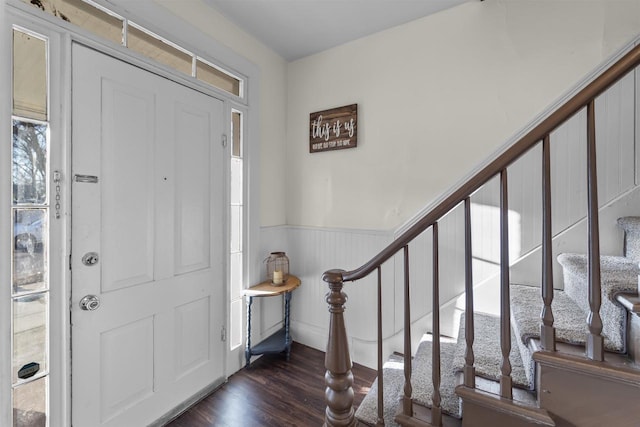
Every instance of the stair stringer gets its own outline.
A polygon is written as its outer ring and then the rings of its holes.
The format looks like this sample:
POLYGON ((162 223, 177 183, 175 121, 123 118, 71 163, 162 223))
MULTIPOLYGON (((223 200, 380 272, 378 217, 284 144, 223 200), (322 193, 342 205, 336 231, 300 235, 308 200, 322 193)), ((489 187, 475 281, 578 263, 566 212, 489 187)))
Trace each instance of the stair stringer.
POLYGON ((602 427, 603 419, 609 426, 636 426, 640 417, 640 407, 637 403, 640 399, 640 372, 629 367, 606 361, 598 362, 582 357, 559 352, 537 351, 532 355, 538 367, 538 401, 541 409, 548 411, 558 426, 602 427))

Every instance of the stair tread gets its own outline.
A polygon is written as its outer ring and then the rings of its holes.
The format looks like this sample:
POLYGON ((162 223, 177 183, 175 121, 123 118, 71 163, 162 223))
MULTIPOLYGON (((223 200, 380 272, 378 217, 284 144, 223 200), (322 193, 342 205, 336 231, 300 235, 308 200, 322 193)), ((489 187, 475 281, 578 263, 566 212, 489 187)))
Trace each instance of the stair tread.
MULTIPOLYGON (((526 344, 530 338, 540 338, 540 315, 543 305, 540 288, 532 286, 511 284, 511 309, 512 321, 520 339, 526 344)), ((554 327, 556 331, 556 341, 577 345, 585 345, 589 331, 587 324, 587 314, 564 291, 555 289, 552 305, 552 310, 554 317, 554 327)), ((605 336, 605 350, 620 352, 622 349, 605 336)))
MULTIPOLYGON (((431 352, 432 346, 431 335, 425 333, 412 362, 413 371, 412 376, 413 400, 425 406, 431 407, 431 400, 433 392, 431 362, 431 352)), ((398 426, 394 419, 400 405, 404 381, 404 362, 402 357, 393 354, 383 367, 384 383, 384 412, 385 426, 398 426)), ((445 337, 441 337, 441 382, 440 391, 442 399, 442 408, 444 413, 455 417, 459 417, 460 408, 458 399, 455 393, 456 380, 453 372, 451 363, 456 344, 445 337)), ((375 425, 377 421, 377 405, 378 379, 376 379, 367 395, 361 403, 356 412, 356 418, 366 424, 375 425)))
MULTIPOLYGON (((430 335, 425 335, 419 346, 413 364, 414 368, 412 379, 412 385, 414 388, 413 397, 416 402, 428 407, 432 406, 433 389, 432 380, 432 344, 430 335)), ((443 338, 440 343, 441 347, 441 383, 440 387, 441 401, 441 406, 444 413, 457 417, 460 417, 460 411, 459 400, 455 394, 455 388, 457 385, 457 379, 453 364, 453 356, 456 349, 456 343, 452 341, 445 341, 443 338)))
MULTIPOLYGON (((601 296, 600 316, 603 324, 602 335, 611 341, 610 345, 606 346, 608 350, 613 351, 626 352, 625 332, 626 324, 626 310, 616 302, 616 296, 621 293, 637 292, 640 269, 636 262, 625 257, 611 256, 602 256, 600 260, 601 272, 601 296)), ((587 256, 583 254, 574 254, 566 253, 558 256, 558 262, 563 266, 564 291, 587 315, 590 310, 588 294, 588 279, 587 256)))
MULTIPOLYGON (((384 390, 384 415, 385 425, 392 426, 397 425, 394 420, 399 403, 402 387, 404 383, 404 369, 403 357, 396 355, 391 355, 388 361, 384 363, 383 368, 384 390)), ((378 377, 373 382, 369 391, 357 409, 355 415, 357 419, 366 424, 371 425, 376 425, 377 421, 377 415, 378 377)))
MULTIPOLYGON (((474 312, 474 341, 473 345, 475 358, 474 364, 476 375, 490 380, 499 381, 501 374, 501 366, 502 358, 500 340, 500 317, 491 314, 474 312)), ((532 385, 526 373, 526 368, 516 343, 516 339, 512 329, 511 340, 511 349, 509 358, 512 368, 511 376, 514 386, 531 390, 532 385)), ((461 316, 458 342, 454 359, 454 369, 459 372, 463 370, 465 363, 464 353, 466 348, 465 337, 465 312, 461 316)))
MULTIPOLYGON (((633 282, 637 283, 637 277, 640 272, 640 268, 637 262, 626 257, 609 255, 602 255, 600 259, 601 276, 602 280, 617 282, 633 282)), ((587 274, 587 254, 563 253, 558 256, 558 261, 564 269, 568 269, 573 274, 587 274)))
MULTIPOLYGON (((498 381, 501 375, 500 318, 490 314, 475 312, 474 319, 475 338, 474 343, 475 361, 474 365, 477 377, 485 380, 478 380, 478 387, 490 390, 492 381, 498 381)), ((460 401, 454 389, 458 384, 458 374, 463 370, 465 362, 464 355, 465 351, 464 318, 463 313, 457 342, 441 336, 441 405, 443 413, 456 417, 461 417, 460 401)), ((433 391, 432 376, 432 336, 425 333, 412 361, 412 396, 415 402, 427 407, 431 407, 433 391)), ((400 405, 404 381, 404 365, 402 357, 393 354, 383 367, 384 383, 384 411, 385 425, 398 426, 394 419, 400 405)), ((375 425, 377 421, 377 401, 378 379, 376 379, 356 412, 356 419, 368 425, 375 425)), ((515 335, 512 334, 512 346, 510 356, 510 362, 512 366, 512 378, 514 386, 527 390, 531 387, 518 349, 515 345, 515 335)), ((522 401, 532 400, 528 397, 522 401)))

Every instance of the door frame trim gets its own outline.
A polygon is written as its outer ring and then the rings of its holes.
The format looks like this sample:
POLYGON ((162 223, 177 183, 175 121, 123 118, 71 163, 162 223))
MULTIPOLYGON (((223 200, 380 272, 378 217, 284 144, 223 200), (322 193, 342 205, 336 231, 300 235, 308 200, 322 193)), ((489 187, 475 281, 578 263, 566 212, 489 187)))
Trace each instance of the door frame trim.
MULTIPOLYGON (((51 119, 52 135, 52 154, 50 170, 63 170, 63 218, 58 229, 51 231, 58 233, 57 241, 61 246, 60 256, 50 262, 50 283, 59 283, 59 289, 51 287, 50 340, 50 425, 71 425, 71 325, 70 320, 71 272, 68 267, 71 248, 71 182, 69 178, 71 171, 71 48, 73 43, 81 44, 224 102, 225 115, 233 107, 245 111, 245 165, 246 229, 245 281, 250 284, 260 278, 260 167, 259 163, 260 151, 259 110, 254 106, 260 105, 260 71, 256 65, 219 42, 159 10, 159 6, 148 7, 146 19, 118 10, 117 12, 141 23, 156 22, 145 26, 158 34, 166 34, 167 39, 176 40, 186 48, 210 58, 219 58, 222 64, 231 64, 231 69, 239 71, 245 78, 245 96, 243 100, 181 75, 123 47, 113 45, 18 0, 3 0, 0 10, 4 30, 0 39, 0 54, 9 59, 11 54, 10 43, 12 26, 16 24, 50 37, 50 105, 59 107, 59 117, 51 119), (207 49, 191 49, 197 43, 207 49), (170 32, 162 28, 173 28, 170 32)), ((1 384, 10 384, 12 355, 9 350, 12 336, 1 334, 0 347, 7 350, 0 351, 0 376, 1 384)), ((8 292, 6 298, 0 298, 0 306, 10 310, 0 310, 0 327, 7 332, 11 328, 10 306, 11 296, 8 292)), ((6 424, 10 424, 12 409, 10 393, 3 393, 0 399, 0 414, 6 414, 6 424)), ((10 130, 10 100, 8 96, 1 109, 0 130, 10 130)), ((225 344, 225 370, 226 376, 242 367, 241 360, 236 364, 231 360, 229 346, 225 344)), ((0 247, 0 266, 8 266, 6 277, 10 282, 10 247, 0 247)), ((0 208, 10 209, 10 185, 0 186, 0 208)), ((0 73, 7 87, 11 87, 11 60, 4 61, 4 73, 0 73)), ((0 215, 0 237, 10 234, 10 219, 0 215)), ((0 168, 0 177, 11 177, 11 168, 3 164, 0 168)), ((225 306, 225 324, 228 330, 228 302, 225 306)), ((224 232, 228 239, 228 212, 224 232)), ((225 185, 224 197, 227 202, 229 187, 225 185)), ((224 124, 225 133, 229 135, 229 124, 224 124)), ((224 288, 224 299, 228 300, 228 289, 224 288)), ((10 147, 5 147, 2 152, 10 153, 10 147)), ((5 421, 0 415, 0 424, 5 421)), ((115 9, 111 3, 106 6, 115 9)))

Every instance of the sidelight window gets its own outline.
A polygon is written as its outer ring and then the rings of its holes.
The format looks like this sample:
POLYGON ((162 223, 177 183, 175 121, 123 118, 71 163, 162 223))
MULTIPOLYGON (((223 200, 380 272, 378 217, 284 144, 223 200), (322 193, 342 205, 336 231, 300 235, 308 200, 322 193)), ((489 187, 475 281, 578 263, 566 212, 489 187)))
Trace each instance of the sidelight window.
POLYGON ((242 344, 243 301, 242 297, 243 283, 243 227, 244 207, 243 184, 243 152, 242 113, 233 109, 232 113, 231 130, 232 128, 231 146, 230 183, 231 181, 230 196, 230 300, 230 349, 235 349, 242 344))
POLYGON ((35 34, 14 28, 13 37, 12 155, 12 251, 12 377, 13 427, 31 427, 48 425, 49 363, 49 220, 49 146, 47 40, 35 34))

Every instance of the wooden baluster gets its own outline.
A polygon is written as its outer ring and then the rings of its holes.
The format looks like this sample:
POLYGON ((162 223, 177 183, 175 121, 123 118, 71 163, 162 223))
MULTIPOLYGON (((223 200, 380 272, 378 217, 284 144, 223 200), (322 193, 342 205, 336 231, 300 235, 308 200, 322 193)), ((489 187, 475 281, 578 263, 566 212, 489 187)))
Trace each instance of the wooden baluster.
POLYGON ((405 377, 403 403, 403 414, 409 417, 413 416, 412 394, 411 375, 412 368, 411 361, 411 329, 410 300, 409 262, 409 248, 407 244, 404 247, 404 375, 405 377))
POLYGON ((378 413, 377 426, 382 426, 385 424, 384 419, 384 389, 383 366, 383 350, 382 346, 383 342, 382 325, 382 288, 381 267, 377 267, 378 279, 378 285, 377 294, 378 302, 377 300, 378 310, 378 343, 377 347, 378 365, 377 403, 378 413))
POLYGON ((543 308, 541 314, 542 324, 540 325, 541 347, 546 350, 555 351, 555 337, 554 318, 552 310, 553 292, 553 265, 552 242, 552 222, 551 199, 551 168, 550 145, 550 136, 546 135, 543 140, 542 144, 543 154, 543 178, 542 199, 543 213, 542 224, 543 228, 542 243, 542 290, 543 308))
POLYGON ((587 320, 589 331, 586 352, 587 357, 596 361, 604 361, 604 340, 602 334, 602 320, 600 316, 601 296, 600 255, 597 186, 596 134, 595 123, 595 101, 592 99, 587 106, 587 141, 588 147, 587 151, 588 175, 588 285, 590 312, 587 320))
POLYGON ((509 358, 511 347, 510 303, 510 295, 509 260, 508 214, 508 204, 507 171, 505 167, 500 174, 500 250, 501 290, 500 295, 501 311, 501 317, 500 321, 502 361, 500 383, 500 393, 502 397, 512 399, 512 380, 511 375, 512 367, 509 358))
POLYGON ((442 427, 442 421, 441 397, 440 388, 441 378, 440 367, 440 318, 439 295, 439 265, 438 242, 438 224, 437 222, 432 225, 433 241, 433 274, 432 297, 433 301, 432 324, 432 335, 433 339, 432 346, 432 374, 433 390, 431 414, 431 425, 435 427, 442 427))
POLYGON ((353 381, 352 364, 349 352, 347 335, 344 320, 344 305, 347 298, 343 291, 342 270, 331 270, 324 273, 323 280, 328 283, 330 290, 326 297, 329 308, 330 316, 329 335, 325 359, 325 366, 326 370, 325 379, 326 384, 325 395, 327 406, 325 413, 325 426, 356 426, 353 406, 354 392, 352 387, 353 381))
POLYGON ((466 387, 475 388, 475 374, 473 346, 474 340, 474 315, 473 288, 472 265, 471 217, 471 201, 468 196, 464 201, 465 215, 465 298, 466 302, 465 307, 465 338, 466 344, 464 374, 464 383, 466 387))

